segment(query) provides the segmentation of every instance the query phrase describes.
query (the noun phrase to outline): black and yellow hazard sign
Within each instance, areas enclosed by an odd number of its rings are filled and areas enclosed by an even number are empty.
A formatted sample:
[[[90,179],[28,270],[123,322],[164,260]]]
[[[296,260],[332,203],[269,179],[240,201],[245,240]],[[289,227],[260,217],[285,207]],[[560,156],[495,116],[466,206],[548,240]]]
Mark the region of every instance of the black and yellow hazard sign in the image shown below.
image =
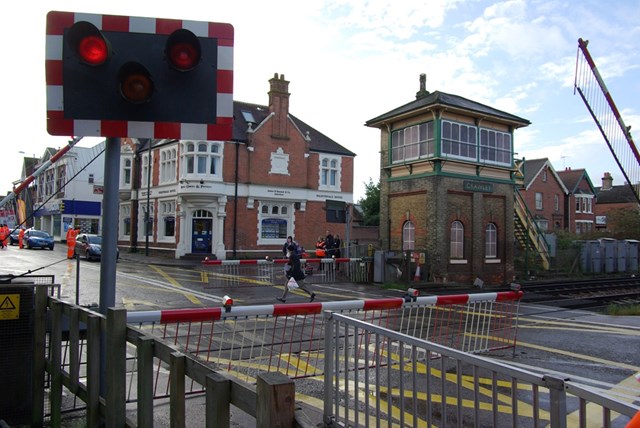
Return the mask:
[[[12,320],[19,319],[20,305],[20,294],[0,294],[0,320]]]

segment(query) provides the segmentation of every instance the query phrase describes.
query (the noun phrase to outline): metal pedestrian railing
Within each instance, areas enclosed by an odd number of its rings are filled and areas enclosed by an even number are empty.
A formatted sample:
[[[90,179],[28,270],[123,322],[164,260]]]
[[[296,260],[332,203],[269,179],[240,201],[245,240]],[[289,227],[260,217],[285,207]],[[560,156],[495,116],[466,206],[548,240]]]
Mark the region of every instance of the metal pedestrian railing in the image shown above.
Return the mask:
[[[324,369],[324,426],[377,427],[383,426],[418,427],[532,427],[549,426],[554,428],[585,427],[594,422],[593,406],[597,408],[595,419],[601,427],[624,426],[640,407],[613,398],[604,391],[571,382],[568,377],[537,374],[396,331],[342,314],[325,312]]]
[[[213,288],[217,287],[260,286],[271,286],[283,283],[284,269],[287,259],[274,259],[266,258],[261,260],[204,260],[201,265],[209,267],[209,271],[203,274],[209,287]],[[371,282],[372,276],[372,260],[365,258],[311,258],[307,259],[301,259],[301,263],[307,274],[307,283],[334,283],[338,281],[357,283],[364,283]]]
[[[127,319],[129,324],[135,325],[147,334],[161,338],[186,353],[244,380],[251,382],[258,371],[278,371],[294,379],[324,375],[324,359],[323,344],[325,327],[322,312],[327,311],[343,313],[373,325],[381,326],[468,352],[479,353],[516,346],[518,304],[523,292],[509,292],[362,300],[217,308],[129,312]]]

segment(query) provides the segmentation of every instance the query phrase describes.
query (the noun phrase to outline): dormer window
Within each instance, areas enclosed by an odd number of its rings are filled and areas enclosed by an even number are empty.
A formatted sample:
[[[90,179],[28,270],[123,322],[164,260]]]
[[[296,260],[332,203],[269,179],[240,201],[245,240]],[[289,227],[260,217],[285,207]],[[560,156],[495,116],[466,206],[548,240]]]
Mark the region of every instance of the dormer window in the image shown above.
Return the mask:
[[[245,121],[249,123],[257,123],[251,111],[243,110],[242,109],[241,113]]]

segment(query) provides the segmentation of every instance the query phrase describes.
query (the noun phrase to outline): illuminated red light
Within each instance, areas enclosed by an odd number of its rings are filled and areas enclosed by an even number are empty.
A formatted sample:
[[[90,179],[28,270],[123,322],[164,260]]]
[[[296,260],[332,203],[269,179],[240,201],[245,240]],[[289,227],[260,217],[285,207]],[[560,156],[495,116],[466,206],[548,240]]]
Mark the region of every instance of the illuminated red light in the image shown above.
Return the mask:
[[[99,65],[105,62],[108,57],[108,49],[107,44],[102,37],[94,35],[90,35],[81,39],[78,48],[78,52],[83,60],[92,65]]]

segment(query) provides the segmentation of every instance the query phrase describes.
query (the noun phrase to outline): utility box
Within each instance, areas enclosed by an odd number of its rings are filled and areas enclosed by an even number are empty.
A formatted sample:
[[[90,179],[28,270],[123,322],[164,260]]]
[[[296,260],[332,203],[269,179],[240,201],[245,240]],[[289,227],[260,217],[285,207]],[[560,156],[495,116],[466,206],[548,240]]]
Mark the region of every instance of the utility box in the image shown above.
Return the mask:
[[[374,251],[374,266],[373,283],[383,283],[385,276],[385,255],[384,251]]]
[[[11,426],[31,425],[33,401],[32,388],[33,378],[34,338],[34,326],[35,284],[0,284],[0,346],[2,350],[0,354],[0,418]]]
[[[617,271],[617,263],[616,256],[617,244],[615,239],[609,238],[602,238],[598,241],[600,241],[601,252],[601,256],[603,261],[604,273],[612,273]]]
[[[623,240],[617,242],[617,271],[622,273],[627,272],[627,259],[628,255],[627,242]]]
[[[625,240],[626,245],[627,257],[627,272],[633,273],[637,273],[639,269],[639,260],[638,262],[639,254],[639,243],[640,241],[636,240]]]

